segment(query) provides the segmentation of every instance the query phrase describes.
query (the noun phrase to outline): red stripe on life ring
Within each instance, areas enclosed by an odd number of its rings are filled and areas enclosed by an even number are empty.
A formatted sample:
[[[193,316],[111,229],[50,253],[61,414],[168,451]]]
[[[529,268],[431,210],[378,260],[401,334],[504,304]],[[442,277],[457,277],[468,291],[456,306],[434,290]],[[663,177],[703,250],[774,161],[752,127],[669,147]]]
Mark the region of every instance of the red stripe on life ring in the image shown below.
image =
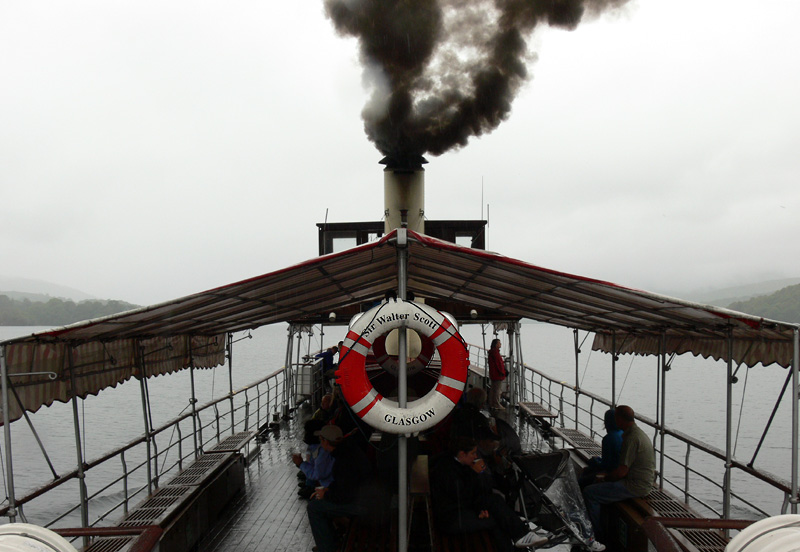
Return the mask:
[[[363,346],[368,350],[372,347],[372,343],[365,339],[357,333],[352,331],[348,331],[346,338],[347,339],[349,338],[350,340]]]
[[[436,392],[441,394],[447,398],[456,405],[462,394],[462,390],[455,389],[451,387],[443,385],[439,383],[436,387]]]
[[[378,393],[371,403],[359,412],[357,414],[358,417],[363,418],[374,406],[378,402],[384,398]]]

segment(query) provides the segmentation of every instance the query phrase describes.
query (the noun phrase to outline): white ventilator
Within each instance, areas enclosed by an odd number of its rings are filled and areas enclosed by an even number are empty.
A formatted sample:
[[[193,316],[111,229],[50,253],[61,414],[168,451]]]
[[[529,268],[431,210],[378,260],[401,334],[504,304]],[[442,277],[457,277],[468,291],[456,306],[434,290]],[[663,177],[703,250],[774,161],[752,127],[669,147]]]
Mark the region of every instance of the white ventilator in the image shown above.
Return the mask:
[[[743,530],[731,540],[725,548],[725,552],[785,552],[800,551],[800,514],[789,514],[766,518],[751,525]]]
[[[36,525],[21,523],[12,523],[10,524],[0,525],[0,552],[77,552],[76,548],[61,536],[50,530]]]

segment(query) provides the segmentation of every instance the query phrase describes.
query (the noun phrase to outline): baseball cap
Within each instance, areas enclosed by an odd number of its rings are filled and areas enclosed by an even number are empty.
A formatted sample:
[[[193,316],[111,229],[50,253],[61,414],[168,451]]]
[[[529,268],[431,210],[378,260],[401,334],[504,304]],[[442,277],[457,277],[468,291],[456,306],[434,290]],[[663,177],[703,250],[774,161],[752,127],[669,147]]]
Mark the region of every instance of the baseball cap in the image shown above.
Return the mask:
[[[341,429],[335,425],[327,425],[318,431],[314,431],[314,435],[321,437],[327,440],[327,441],[335,443],[339,441],[343,438],[343,434]]]

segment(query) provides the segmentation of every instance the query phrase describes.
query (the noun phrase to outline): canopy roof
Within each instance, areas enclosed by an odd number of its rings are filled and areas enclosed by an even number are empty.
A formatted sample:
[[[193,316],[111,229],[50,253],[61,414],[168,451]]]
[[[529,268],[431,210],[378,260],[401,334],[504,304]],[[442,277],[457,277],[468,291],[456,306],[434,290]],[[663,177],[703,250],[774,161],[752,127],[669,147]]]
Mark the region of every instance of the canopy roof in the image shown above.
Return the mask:
[[[335,313],[340,323],[397,287],[396,230],[374,242],[317,258],[264,275],[156,305],[3,342],[8,370],[24,408],[33,411],[55,400],[67,401],[74,393],[82,397],[141,374],[151,376],[190,367],[211,367],[224,363],[225,334],[279,322],[312,323],[327,322],[329,313]],[[618,353],[658,354],[662,345],[666,353],[685,353],[726,360],[731,344],[735,363],[791,365],[794,325],[765,319],[716,307],[701,305],[579,276],[553,271],[495,253],[468,248],[409,231],[408,289],[432,305],[468,322],[474,309],[478,320],[529,319],[595,332],[594,350],[611,351],[614,340]],[[13,401],[10,410],[12,420],[22,415],[18,404]],[[54,376],[30,374],[34,372],[51,372]]]

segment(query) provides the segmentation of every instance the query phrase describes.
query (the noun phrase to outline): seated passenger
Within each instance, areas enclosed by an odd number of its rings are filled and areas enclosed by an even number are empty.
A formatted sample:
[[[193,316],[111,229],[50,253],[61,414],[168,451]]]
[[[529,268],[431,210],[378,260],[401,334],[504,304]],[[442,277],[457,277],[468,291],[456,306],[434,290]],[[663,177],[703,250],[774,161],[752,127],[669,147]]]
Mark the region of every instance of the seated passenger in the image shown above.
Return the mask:
[[[365,454],[352,438],[344,439],[341,429],[335,425],[326,425],[316,433],[320,439],[320,446],[330,453],[335,460],[332,473],[332,482],[326,487],[317,487],[313,494],[307,508],[308,516],[316,546],[319,552],[333,552],[337,549],[335,530],[333,524],[334,518],[363,515],[370,506],[364,499],[363,494],[370,479],[371,467]]]
[[[652,443],[645,433],[636,425],[634,411],[630,406],[618,406],[615,411],[615,424],[624,431],[619,464],[612,472],[600,472],[597,478],[600,482],[585,487],[583,493],[589,514],[596,533],[600,536],[600,515],[601,505],[613,503],[634,497],[645,497],[652,489],[655,471],[655,458]]]
[[[319,408],[315,412],[311,418],[315,420],[320,420],[324,423],[328,423],[333,417],[335,413],[333,395],[331,394],[325,394],[321,399]]]
[[[320,444],[319,437],[314,434],[324,426],[323,421],[311,419],[304,426],[305,432],[304,441],[308,446],[308,453],[305,461],[300,454],[292,454],[292,461],[301,470],[297,477],[302,480],[299,485],[298,495],[302,498],[309,498],[317,486],[327,487],[332,482],[332,471],[334,459]]]
[[[432,494],[435,515],[439,526],[443,532],[453,534],[474,532],[486,530],[490,532],[496,549],[501,552],[508,552],[515,546],[519,548],[535,547],[546,543],[548,539],[539,535],[530,527],[507,505],[502,497],[491,490],[491,479],[485,471],[485,463],[478,458],[477,446],[474,440],[460,437],[453,440],[451,449],[453,454],[445,453],[434,466],[431,478]]]
[[[579,481],[581,489],[595,482],[596,475],[601,472],[611,472],[616,469],[619,464],[620,451],[622,446],[622,430],[617,427],[615,420],[614,408],[605,411],[604,422],[607,434],[602,438],[602,457],[595,456],[590,459],[588,464],[581,474]]]
[[[486,402],[487,395],[485,389],[474,387],[465,393],[463,402],[458,405],[453,411],[450,429],[450,440],[460,437],[465,437],[475,440],[478,445],[479,451],[484,455],[490,454],[497,446],[499,442],[499,438],[492,429],[489,418],[481,412]]]

